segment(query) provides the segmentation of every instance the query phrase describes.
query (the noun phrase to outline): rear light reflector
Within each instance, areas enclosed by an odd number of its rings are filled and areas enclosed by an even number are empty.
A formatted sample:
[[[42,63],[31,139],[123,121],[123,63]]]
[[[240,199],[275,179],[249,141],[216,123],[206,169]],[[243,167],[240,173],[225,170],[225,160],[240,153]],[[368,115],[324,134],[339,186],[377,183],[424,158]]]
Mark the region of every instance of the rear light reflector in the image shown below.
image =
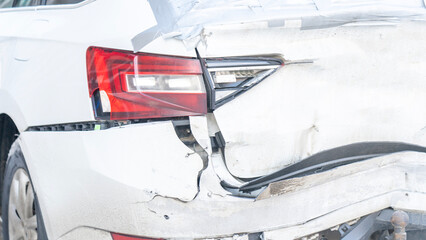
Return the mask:
[[[93,102],[96,119],[115,120],[158,118],[200,115],[207,113],[207,105],[206,92],[202,75],[202,70],[198,59],[151,54],[109,49],[94,47],[90,47],[87,51],[87,63],[89,94]]]
[[[135,237],[123,235],[118,234],[114,233],[111,234],[111,235],[113,239],[114,240],[162,240],[160,239],[156,239],[140,237]]]

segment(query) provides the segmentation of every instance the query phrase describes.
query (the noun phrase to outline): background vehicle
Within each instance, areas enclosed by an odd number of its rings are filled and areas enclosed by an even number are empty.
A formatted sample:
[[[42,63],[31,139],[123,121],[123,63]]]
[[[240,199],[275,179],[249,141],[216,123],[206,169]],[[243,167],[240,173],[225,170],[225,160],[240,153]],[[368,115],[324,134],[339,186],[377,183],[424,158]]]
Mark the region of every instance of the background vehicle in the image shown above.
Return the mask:
[[[0,1],[0,168],[2,176],[2,210],[5,238],[52,239],[137,239],[150,238],[173,239],[295,239],[317,234],[336,234],[343,239],[380,239],[392,233],[391,217],[396,209],[404,210],[412,220],[402,220],[410,234],[420,234],[424,228],[426,161],[426,113],[423,109],[426,101],[426,45],[425,6],[423,0],[389,1],[191,1],[91,0],[70,2],[42,1]],[[339,225],[341,232],[327,230]]]

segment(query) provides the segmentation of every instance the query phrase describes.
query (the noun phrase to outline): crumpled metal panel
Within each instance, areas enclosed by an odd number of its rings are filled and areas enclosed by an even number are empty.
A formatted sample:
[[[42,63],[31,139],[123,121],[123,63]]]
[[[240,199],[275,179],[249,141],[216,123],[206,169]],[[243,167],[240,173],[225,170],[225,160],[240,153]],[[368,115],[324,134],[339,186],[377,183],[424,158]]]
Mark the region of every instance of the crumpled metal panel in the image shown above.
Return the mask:
[[[424,0],[303,0],[299,1],[293,0],[236,0],[232,1],[222,0],[149,0],[152,9],[157,21],[157,26],[138,35],[132,40],[135,50],[138,50],[151,41],[160,36],[167,38],[174,37],[178,39],[185,40],[191,39],[199,36],[202,32],[205,26],[211,25],[263,21],[270,21],[272,26],[276,26],[276,21],[279,19],[306,18],[306,22],[302,24],[302,28],[316,27],[340,24],[344,24],[349,22],[382,19],[395,20],[395,17],[403,18],[416,16],[425,19],[425,5]],[[316,25],[312,26],[312,21],[311,17],[320,17],[320,21],[315,20]],[[199,42],[195,41],[195,45]]]
[[[373,25],[346,25],[341,27],[306,30],[279,28],[228,29],[224,27],[211,30],[212,35],[207,38],[207,48],[198,48],[202,57],[218,56],[226,54],[238,56],[273,53],[283,54],[286,60],[293,61],[304,59],[312,59],[313,63],[295,64],[286,65],[245,93],[220,107],[214,111],[215,118],[226,142],[224,153],[228,169],[235,176],[249,178],[271,173],[321,151],[352,143],[374,141],[392,141],[409,143],[426,146],[426,113],[423,109],[426,85],[424,80],[426,64],[424,43],[426,25],[422,22],[404,22],[399,24]]]

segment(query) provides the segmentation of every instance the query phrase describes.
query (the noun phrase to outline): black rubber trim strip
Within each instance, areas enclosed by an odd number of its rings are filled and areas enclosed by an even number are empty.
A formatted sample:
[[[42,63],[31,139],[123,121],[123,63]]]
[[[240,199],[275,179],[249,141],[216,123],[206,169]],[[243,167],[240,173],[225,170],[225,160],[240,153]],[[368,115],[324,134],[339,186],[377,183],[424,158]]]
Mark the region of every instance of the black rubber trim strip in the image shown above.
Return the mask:
[[[197,49],[195,49],[197,57],[200,62],[201,67],[202,69],[204,82],[205,84],[207,98],[207,102],[208,112],[211,112],[216,108],[215,103],[215,93],[214,84],[207,69],[205,59],[202,58],[199,53]]]
[[[26,131],[38,132],[43,131],[57,132],[72,131],[86,131],[103,130],[111,128],[116,127],[124,126],[134,124],[154,122],[170,121],[175,122],[185,121],[189,121],[189,117],[174,117],[172,118],[168,118],[146,119],[138,119],[134,120],[114,121],[116,120],[100,121],[80,122],[72,123],[56,124],[50,125],[32,126],[27,128]]]
[[[307,158],[301,161],[291,165],[271,174],[260,177],[245,184],[238,189],[244,192],[249,192],[266,186],[271,183],[287,179],[309,175],[329,170],[334,168],[340,166],[376,157],[398,152],[407,151],[423,152],[426,153],[426,148],[421,146],[398,142],[364,142],[360,143],[356,143],[335,148],[318,153]]]

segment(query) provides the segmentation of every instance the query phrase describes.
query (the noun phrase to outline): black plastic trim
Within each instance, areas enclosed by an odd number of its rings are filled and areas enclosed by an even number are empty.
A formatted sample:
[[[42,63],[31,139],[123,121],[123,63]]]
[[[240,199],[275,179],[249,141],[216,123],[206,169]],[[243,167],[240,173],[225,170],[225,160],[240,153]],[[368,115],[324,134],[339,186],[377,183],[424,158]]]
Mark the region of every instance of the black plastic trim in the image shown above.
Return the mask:
[[[197,56],[198,60],[199,59],[203,74],[203,76],[206,88],[207,100],[208,108],[208,112],[212,112],[215,108],[215,93],[214,84],[208,71],[206,65],[207,65],[204,59],[202,58],[201,57],[197,49],[195,49]]]
[[[28,127],[26,131],[37,132],[43,131],[46,132],[50,132],[54,131],[58,132],[71,131],[86,131],[103,130],[111,128],[116,127],[124,126],[134,124],[154,122],[167,121],[172,121],[173,123],[178,122],[185,121],[189,121],[189,117],[177,117],[175,118],[170,118],[148,119],[131,120],[121,121],[117,121],[113,120],[107,121],[94,121],[82,122],[70,123],[58,124],[46,125],[34,126]]]
[[[219,107],[235,98],[239,95],[245,92],[261,82],[276,71],[279,67],[284,65],[284,60],[277,55],[265,56],[230,57],[212,58],[202,58],[198,50],[195,49],[197,57],[200,61],[206,88],[208,107],[208,111],[212,112]],[[220,68],[260,67],[264,66],[276,66],[276,68],[264,69],[269,73],[256,82],[248,86],[243,85],[253,80],[253,78],[248,79],[238,84],[232,85],[220,84],[216,85],[213,80],[210,73],[209,68]],[[231,90],[236,91],[223,99],[216,101],[216,92],[221,90]]]
[[[370,159],[374,157],[382,156],[393,153],[405,151],[426,152],[426,148],[421,146],[398,142],[363,142],[361,143],[356,143],[335,148],[318,153],[301,161],[284,168],[283,169],[268,175],[260,177],[245,184],[238,189],[244,192],[249,192],[266,186],[271,183],[287,179],[304,176],[326,171],[341,166],[360,161]]]

